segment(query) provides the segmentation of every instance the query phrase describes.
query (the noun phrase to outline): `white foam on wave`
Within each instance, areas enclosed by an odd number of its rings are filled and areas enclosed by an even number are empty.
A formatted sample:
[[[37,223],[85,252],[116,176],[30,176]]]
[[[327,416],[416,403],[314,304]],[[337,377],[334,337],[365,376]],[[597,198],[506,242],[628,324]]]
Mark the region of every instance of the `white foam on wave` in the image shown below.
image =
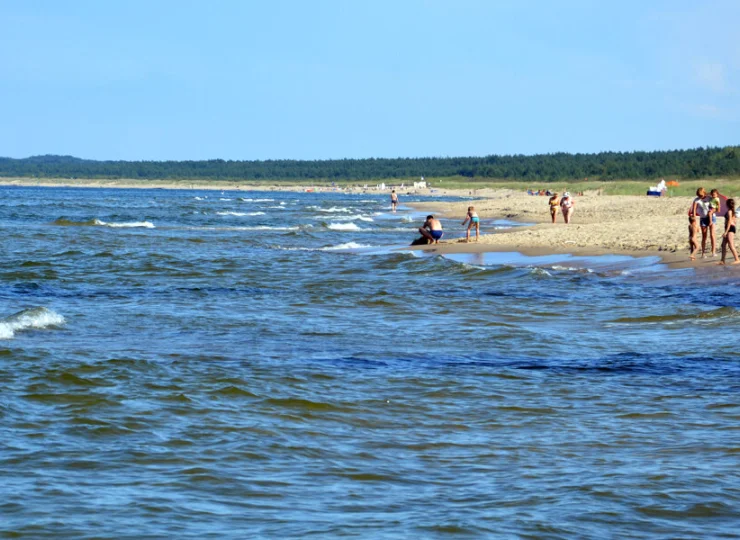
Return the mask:
[[[231,201],[234,199],[228,198],[221,198],[218,200],[223,201]]]
[[[262,198],[255,199],[251,198],[239,198],[240,201],[245,202],[274,202],[274,199]]]
[[[219,212],[215,213],[218,215],[227,216],[234,216],[238,217],[249,216],[258,216],[265,215],[265,213],[260,211],[256,212],[251,212],[245,213],[241,212],[223,211],[224,212]]]
[[[315,248],[299,247],[295,246],[291,247],[277,246],[273,246],[274,249],[285,251],[335,251],[359,249],[364,249],[376,247],[377,246],[366,245],[353,242],[349,242],[333,246],[327,246],[320,248]]]
[[[104,226],[114,228],[155,228],[154,224],[148,221],[136,222],[109,223],[101,220],[95,219],[94,224],[98,226]]]
[[[359,231],[364,230],[353,223],[331,223],[327,225],[327,229],[338,231]]]
[[[197,196],[194,197],[195,200],[200,200],[198,201],[204,200],[204,198]],[[206,196],[205,198],[207,198]]]
[[[593,273],[593,270],[589,268],[578,267],[574,267],[558,265],[554,265],[550,268],[553,270],[560,271],[569,271],[582,272]]]
[[[538,267],[534,267],[531,269],[531,273],[535,275],[545,275],[550,277],[553,275],[545,269]]]
[[[340,216],[333,216],[331,219],[342,222],[353,221],[358,220],[366,222],[374,222],[374,219],[372,217],[360,215]],[[312,219],[321,220],[325,218],[322,216],[316,216]]]
[[[53,311],[44,307],[38,307],[23,310],[0,320],[0,339],[12,339],[16,332],[32,328],[39,329],[61,326],[66,323],[64,317]]]
[[[184,227],[185,230],[221,231],[296,231],[302,228],[297,226],[293,227],[282,227],[260,226],[214,226],[212,227],[206,226],[200,227]],[[308,225],[304,227],[311,227]]]
[[[373,246],[361,244],[354,242],[349,242],[333,246],[329,246],[321,248],[320,247],[320,251],[327,251],[344,250],[357,249],[372,248]]]
[[[346,207],[339,207],[323,208],[316,206],[310,206],[306,209],[327,213],[350,213],[352,210]]]

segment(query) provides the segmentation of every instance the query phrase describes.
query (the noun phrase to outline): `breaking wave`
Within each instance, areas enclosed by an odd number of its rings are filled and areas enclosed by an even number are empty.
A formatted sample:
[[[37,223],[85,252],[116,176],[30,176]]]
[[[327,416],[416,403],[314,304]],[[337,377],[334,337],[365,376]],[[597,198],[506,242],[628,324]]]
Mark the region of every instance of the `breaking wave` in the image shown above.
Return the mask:
[[[28,329],[40,329],[60,326],[66,323],[64,317],[51,310],[44,307],[36,307],[23,310],[0,320],[0,339],[12,339],[16,332],[22,331]]]

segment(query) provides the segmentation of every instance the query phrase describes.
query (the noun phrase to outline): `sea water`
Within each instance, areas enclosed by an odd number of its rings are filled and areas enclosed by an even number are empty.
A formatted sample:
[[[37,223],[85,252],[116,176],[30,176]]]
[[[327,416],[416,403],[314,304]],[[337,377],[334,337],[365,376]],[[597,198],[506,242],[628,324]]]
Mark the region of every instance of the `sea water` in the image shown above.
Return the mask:
[[[0,537],[72,538],[433,537],[457,535],[542,538],[737,537],[740,526],[740,341],[737,336],[740,291],[731,271],[705,276],[687,270],[671,270],[652,258],[527,257],[519,254],[440,255],[399,250],[414,239],[425,214],[405,205],[424,198],[401,194],[401,210],[391,214],[388,194],[240,192],[41,188],[3,188],[0,216]],[[463,237],[462,215],[443,219],[448,238]],[[483,215],[483,234],[516,225]]]

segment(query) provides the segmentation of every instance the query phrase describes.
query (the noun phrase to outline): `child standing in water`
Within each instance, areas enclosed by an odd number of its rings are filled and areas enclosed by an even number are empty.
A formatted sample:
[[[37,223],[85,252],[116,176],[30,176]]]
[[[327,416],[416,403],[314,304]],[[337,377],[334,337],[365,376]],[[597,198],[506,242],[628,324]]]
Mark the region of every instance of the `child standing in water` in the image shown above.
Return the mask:
[[[734,262],[731,264],[740,264],[740,259],[734,245],[734,241],[736,232],[736,215],[735,200],[730,198],[727,202],[728,211],[725,215],[725,230],[722,236],[723,240],[721,250],[721,261],[717,264],[724,265],[728,246],[734,257]]]
[[[552,222],[554,225],[556,221],[557,211],[559,204],[558,197],[558,193],[554,193],[549,200],[549,208]]]
[[[479,239],[479,224],[480,220],[478,215],[473,206],[468,206],[468,212],[465,219],[462,223],[463,226],[469,222],[467,230],[466,238],[466,242],[470,242],[470,232],[472,227],[475,226],[476,236],[476,243]]]

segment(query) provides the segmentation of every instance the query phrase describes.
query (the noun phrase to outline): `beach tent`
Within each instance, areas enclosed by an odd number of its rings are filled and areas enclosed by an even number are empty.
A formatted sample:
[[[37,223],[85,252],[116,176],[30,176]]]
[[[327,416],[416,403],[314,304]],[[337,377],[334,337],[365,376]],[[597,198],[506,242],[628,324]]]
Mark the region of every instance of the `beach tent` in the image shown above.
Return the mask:
[[[725,196],[720,194],[719,196],[720,202],[720,208],[718,214],[719,217],[724,217],[728,210],[727,203],[728,197]]]

